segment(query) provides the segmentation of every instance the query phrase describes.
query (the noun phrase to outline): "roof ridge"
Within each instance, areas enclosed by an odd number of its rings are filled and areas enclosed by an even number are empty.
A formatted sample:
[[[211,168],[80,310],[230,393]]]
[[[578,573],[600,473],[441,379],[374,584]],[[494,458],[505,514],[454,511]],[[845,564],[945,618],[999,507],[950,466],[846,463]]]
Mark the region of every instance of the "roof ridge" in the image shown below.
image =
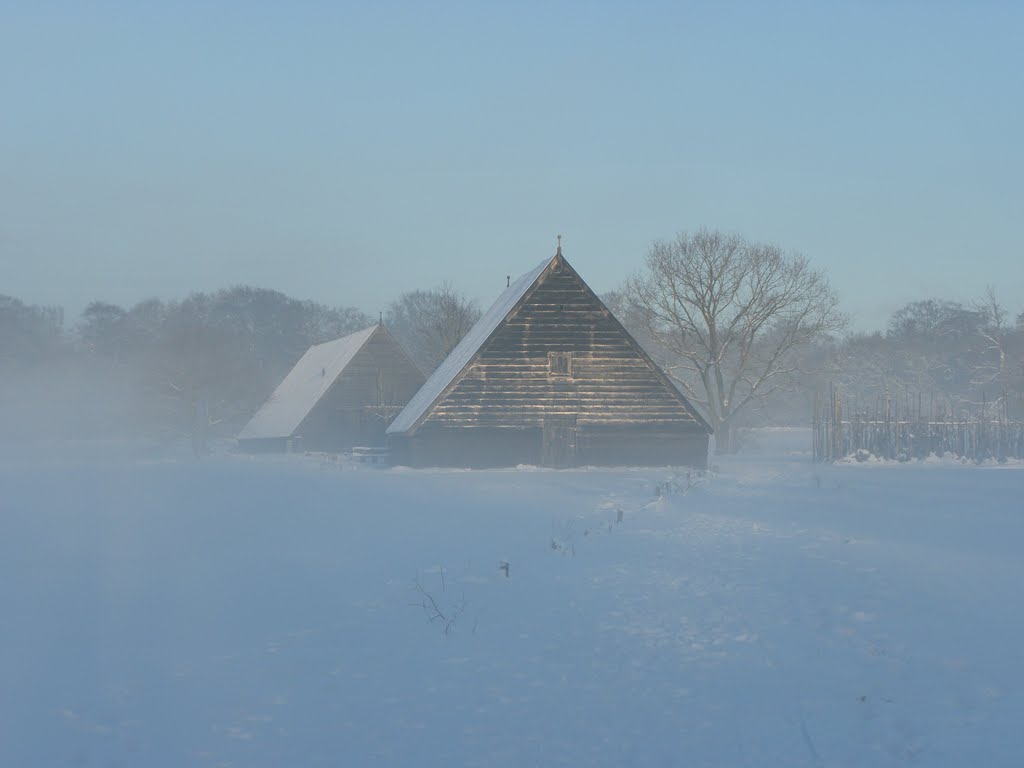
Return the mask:
[[[524,273],[507,287],[432,374],[387,429],[387,434],[399,434],[415,430],[435,403],[453,386],[459,381],[477,354],[510,314],[528,294],[544,273],[557,259],[562,258],[560,251],[544,260],[531,270]]]

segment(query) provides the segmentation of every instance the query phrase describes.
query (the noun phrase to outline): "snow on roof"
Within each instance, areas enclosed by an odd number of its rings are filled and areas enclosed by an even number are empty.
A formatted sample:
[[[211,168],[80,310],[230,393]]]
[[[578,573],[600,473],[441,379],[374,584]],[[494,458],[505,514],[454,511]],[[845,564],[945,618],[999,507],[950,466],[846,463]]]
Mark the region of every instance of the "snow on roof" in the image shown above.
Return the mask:
[[[252,439],[286,437],[292,435],[379,326],[375,325],[339,339],[310,347],[269,398],[238,435],[238,439]]]
[[[387,429],[387,434],[398,434],[408,432],[417,425],[421,418],[434,404],[449,385],[454,382],[467,365],[554,259],[557,253],[511,283],[434,372]]]

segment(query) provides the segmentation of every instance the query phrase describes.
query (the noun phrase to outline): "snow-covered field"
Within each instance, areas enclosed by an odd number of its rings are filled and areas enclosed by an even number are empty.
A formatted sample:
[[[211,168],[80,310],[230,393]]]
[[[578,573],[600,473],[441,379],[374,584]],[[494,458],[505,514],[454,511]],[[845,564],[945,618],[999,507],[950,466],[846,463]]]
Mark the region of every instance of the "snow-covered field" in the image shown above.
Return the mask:
[[[1024,623],[1020,591],[1024,583],[1024,470],[950,464],[812,467],[803,451],[809,435],[762,433],[754,452],[725,462],[707,479],[654,470],[448,472],[345,469],[310,458],[217,458],[207,461],[0,463],[0,766],[810,766],[1018,766],[1024,764]]]

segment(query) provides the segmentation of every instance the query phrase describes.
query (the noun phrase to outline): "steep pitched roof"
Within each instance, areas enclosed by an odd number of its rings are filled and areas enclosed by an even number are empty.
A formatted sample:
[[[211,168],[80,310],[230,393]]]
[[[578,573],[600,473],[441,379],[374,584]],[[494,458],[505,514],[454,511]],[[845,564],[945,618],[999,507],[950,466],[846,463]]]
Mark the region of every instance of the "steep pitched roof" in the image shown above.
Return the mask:
[[[381,325],[375,325],[339,339],[310,347],[269,398],[238,435],[238,439],[253,439],[287,437],[292,435],[378,328],[383,329]]]
[[[431,410],[460,381],[491,338],[510,317],[528,300],[529,296],[556,264],[561,263],[574,275],[584,290],[591,295],[594,301],[607,311],[604,305],[564,258],[559,247],[554,256],[542,262],[510,285],[442,363],[387,429],[389,435],[407,434],[415,431]],[[623,336],[668,390],[692,415],[699,426],[711,434],[711,427],[690,402],[671,378],[667,376],[609,310],[608,315],[618,327]]]
[[[561,254],[545,260],[510,284],[429,378],[387,429],[388,434],[402,434],[415,427],[421,419],[441,396],[449,385],[457,381],[463,371],[472,361],[476,354],[535,284],[545,271]]]

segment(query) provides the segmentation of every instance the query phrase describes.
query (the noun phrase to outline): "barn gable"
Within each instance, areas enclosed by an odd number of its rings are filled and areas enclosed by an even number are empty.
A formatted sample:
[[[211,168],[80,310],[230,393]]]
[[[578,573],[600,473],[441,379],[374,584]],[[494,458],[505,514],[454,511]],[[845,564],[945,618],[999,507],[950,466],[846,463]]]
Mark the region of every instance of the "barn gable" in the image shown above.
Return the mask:
[[[378,324],[339,339],[310,347],[238,436],[240,442],[251,447],[300,436],[308,447],[342,449],[358,442],[369,415],[378,424],[381,437],[387,420],[405,405],[423,381],[423,376],[382,324]]]
[[[430,409],[454,383],[458,381],[496,330],[521,302],[553,260],[549,258],[511,283],[434,372],[389,427],[388,434],[400,434],[414,431]]]
[[[563,423],[583,461],[588,453],[594,463],[602,463],[607,441],[647,438],[648,446],[686,433],[706,437],[711,432],[706,422],[565,260],[560,251],[509,287],[397,418],[387,433],[398,440],[441,434],[447,443],[470,441],[487,430],[505,434],[504,450],[519,437],[526,446],[534,438],[521,436],[527,432],[556,429],[555,423]]]

